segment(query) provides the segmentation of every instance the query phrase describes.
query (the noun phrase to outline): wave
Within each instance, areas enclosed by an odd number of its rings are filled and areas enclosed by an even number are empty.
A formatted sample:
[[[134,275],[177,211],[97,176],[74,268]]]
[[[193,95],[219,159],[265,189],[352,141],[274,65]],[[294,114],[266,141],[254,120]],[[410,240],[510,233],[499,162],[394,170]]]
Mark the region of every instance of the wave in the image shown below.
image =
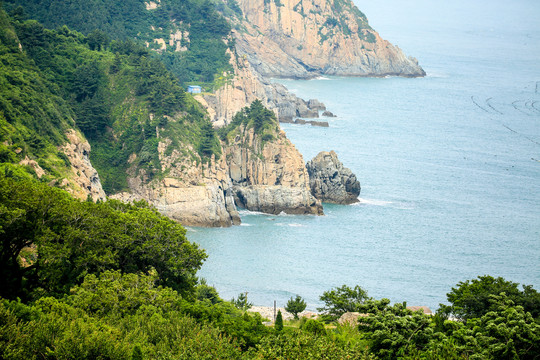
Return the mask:
[[[240,226],[250,227],[254,225],[247,223],[241,223]]]
[[[314,80],[331,80],[333,79],[324,76],[320,76],[313,79]]]
[[[358,198],[359,202],[352,205],[369,205],[382,206],[386,206],[391,204],[394,203],[390,201],[378,200],[374,199],[370,199]]]

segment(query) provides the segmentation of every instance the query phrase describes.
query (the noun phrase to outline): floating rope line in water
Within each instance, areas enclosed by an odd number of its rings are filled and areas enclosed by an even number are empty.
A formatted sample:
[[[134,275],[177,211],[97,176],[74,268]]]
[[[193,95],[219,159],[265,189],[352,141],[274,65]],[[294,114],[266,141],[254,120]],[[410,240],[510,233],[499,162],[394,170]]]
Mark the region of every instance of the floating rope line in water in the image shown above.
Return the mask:
[[[491,113],[488,110],[481,106],[475,101],[474,96],[471,96],[471,99],[474,104],[481,109],[488,113]]]
[[[485,100],[487,101],[485,101],[488,106],[496,112],[502,115],[504,115],[504,114],[496,109],[491,105],[489,101],[493,98],[491,97],[487,99]]]
[[[535,144],[540,145],[540,142],[535,141],[535,140],[528,137],[527,136],[520,133],[512,129],[505,124],[503,122],[501,125],[510,131],[522,137],[523,137],[531,142]]]

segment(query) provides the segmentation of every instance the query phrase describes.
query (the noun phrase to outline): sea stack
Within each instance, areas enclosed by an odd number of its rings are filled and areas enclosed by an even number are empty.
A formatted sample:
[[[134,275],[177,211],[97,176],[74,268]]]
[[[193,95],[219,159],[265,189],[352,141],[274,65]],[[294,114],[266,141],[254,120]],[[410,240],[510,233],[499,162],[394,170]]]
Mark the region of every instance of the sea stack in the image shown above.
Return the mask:
[[[360,183],[350,169],[344,167],[333,150],[329,152],[321,152],[314,158],[305,165],[309,175],[309,180],[311,191],[314,197],[324,202],[339,204],[350,204],[358,202],[358,198],[361,188]]]

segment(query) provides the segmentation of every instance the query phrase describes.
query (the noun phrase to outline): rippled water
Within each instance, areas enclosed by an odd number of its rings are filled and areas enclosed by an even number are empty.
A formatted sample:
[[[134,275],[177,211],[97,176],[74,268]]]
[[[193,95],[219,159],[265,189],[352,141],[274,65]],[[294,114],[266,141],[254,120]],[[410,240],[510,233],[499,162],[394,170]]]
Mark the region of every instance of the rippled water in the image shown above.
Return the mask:
[[[227,299],[247,290],[249,300],[261,305],[282,304],[294,294],[302,295],[313,309],[323,291],[343,284],[360,285],[376,298],[384,297],[414,305],[428,305],[435,310],[453,285],[486,273],[540,288],[540,24],[540,2],[524,0],[509,3],[500,1],[448,2],[426,0],[409,2],[384,1],[367,4],[357,3],[380,34],[418,58],[429,76],[419,79],[388,78],[378,79],[348,78],[326,78],[308,81],[280,81],[302,98],[317,98],[339,117],[330,119],[330,128],[293,125],[282,126],[307,161],[323,150],[335,150],[343,163],[356,173],[362,184],[361,203],[350,206],[325,205],[325,216],[273,216],[242,211],[242,226],[225,229],[188,228],[188,237],[207,250],[209,258],[199,273]]]

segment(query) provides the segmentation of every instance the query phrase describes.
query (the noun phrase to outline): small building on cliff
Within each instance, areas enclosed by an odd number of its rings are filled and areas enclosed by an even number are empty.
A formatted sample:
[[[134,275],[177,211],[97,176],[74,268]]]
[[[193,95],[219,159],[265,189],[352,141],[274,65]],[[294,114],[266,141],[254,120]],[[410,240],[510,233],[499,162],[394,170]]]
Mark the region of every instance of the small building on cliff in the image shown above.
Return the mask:
[[[195,85],[189,85],[187,88],[187,92],[193,94],[197,94],[201,93],[201,86]]]

